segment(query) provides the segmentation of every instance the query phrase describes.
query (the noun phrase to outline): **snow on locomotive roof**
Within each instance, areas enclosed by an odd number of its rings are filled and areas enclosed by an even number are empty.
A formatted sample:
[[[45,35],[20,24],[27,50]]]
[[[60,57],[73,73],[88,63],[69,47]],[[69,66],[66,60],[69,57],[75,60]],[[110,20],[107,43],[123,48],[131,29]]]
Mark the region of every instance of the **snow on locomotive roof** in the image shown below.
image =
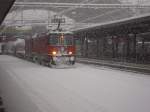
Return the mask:
[[[40,33],[42,34],[35,33],[32,37],[32,38],[36,38],[42,36],[43,35],[56,34],[63,34],[61,33],[66,34],[73,34],[73,32],[69,31],[50,31],[47,33]]]
[[[56,34],[63,34],[61,33],[66,34],[73,34],[73,32],[69,31],[49,31],[48,34],[53,34],[51,33]]]

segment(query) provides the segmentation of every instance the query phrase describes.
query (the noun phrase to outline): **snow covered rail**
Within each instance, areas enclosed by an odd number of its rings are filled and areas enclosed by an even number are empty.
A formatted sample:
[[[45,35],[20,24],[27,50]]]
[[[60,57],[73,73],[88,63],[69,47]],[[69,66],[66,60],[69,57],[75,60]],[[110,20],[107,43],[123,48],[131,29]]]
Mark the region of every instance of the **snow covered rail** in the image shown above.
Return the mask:
[[[91,59],[87,58],[89,59],[85,58],[77,58],[77,62],[89,64],[99,65],[102,66],[106,66],[114,68],[118,68],[124,70],[138,72],[145,73],[148,74],[146,73],[150,74],[150,65],[137,64],[133,63],[121,62],[110,61],[102,60]]]

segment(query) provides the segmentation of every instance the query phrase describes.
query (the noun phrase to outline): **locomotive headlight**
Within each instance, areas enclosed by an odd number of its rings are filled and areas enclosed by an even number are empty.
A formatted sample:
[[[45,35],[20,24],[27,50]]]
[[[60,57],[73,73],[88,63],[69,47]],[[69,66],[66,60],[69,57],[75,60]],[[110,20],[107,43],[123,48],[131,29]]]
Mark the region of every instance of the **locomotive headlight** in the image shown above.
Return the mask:
[[[70,50],[69,55],[72,55],[72,52]]]
[[[56,51],[53,51],[52,54],[55,55],[57,54]]]

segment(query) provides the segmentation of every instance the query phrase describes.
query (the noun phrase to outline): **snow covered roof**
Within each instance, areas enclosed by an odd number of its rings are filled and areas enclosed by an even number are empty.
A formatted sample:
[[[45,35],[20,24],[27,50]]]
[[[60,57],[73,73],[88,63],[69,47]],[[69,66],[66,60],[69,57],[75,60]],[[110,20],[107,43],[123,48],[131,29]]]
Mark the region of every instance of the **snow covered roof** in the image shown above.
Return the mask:
[[[139,8],[141,9],[135,8],[90,8],[91,7],[83,8],[82,6],[80,7],[44,7],[42,4],[41,7],[34,7],[26,8],[25,6],[19,7],[13,7],[11,11],[6,20],[6,23],[13,24],[23,24],[30,25],[37,24],[37,23],[41,25],[42,24],[44,25],[49,24],[49,23],[53,16],[57,14],[62,16],[62,17],[66,19],[66,25],[63,27],[70,29],[75,29],[89,27],[94,25],[101,24],[113,21],[121,20],[127,18],[133,17],[139,15],[147,13],[149,13],[150,9],[150,8]],[[72,3],[93,4],[138,4],[136,5],[143,4],[150,4],[149,0],[103,0],[16,0],[16,2],[20,2],[43,3]],[[8,20],[13,20],[13,22],[11,22]],[[17,9],[18,11],[18,12],[16,11]],[[23,11],[23,15],[22,13]]]
[[[57,34],[73,34],[73,32],[69,31],[59,31],[55,30],[57,31],[49,31],[48,34],[50,33]]]
[[[145,15],[140,15],[135,17],[131,17],[118,20],[107,22],[102,23],[91,26],[84,28],[79,28],[71,31],[77,31],[91,28],[99,27],[104,26],[111,25],[116,24],[114,25],[121,23],[127,23],[133,21],[131,22],[139,20],[143,21],[141,20],[145,18],[147,19],[150,19],[150,14],[143,14]]]

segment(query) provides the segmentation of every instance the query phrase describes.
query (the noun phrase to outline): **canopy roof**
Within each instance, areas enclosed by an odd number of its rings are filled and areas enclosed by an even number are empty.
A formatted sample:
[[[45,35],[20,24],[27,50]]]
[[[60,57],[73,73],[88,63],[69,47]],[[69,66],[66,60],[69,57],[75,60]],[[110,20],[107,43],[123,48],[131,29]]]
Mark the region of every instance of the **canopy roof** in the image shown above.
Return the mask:
[[[72,26],[74,26],[70,28],[75,29],[89,27],[97,24],[124,19],[147,13],[149,13],[150,9],[150,7],[143,8],[129,7],[130,8],[107,7],[114,4],[129,4],[138,5],[136,6],[143,4],[149,4],[150,2],[149,0],[16,0],[16,4],[18,3],[22,3],[22,5],[18,6],[17,5],[13,7],[9,15],[6,20],[6,24],[10,22],[7,21],[14,20],[14,21],[10,23],[15,23],[21,24],[21,20],[24,24],[31,23],[37,24],[35,23],[45,24],[49,24],[49,19],[52,19],[52,15],[53,16],[57,14],[60,15],[65,18],[67,22],[66,23]],[[101,6],[96,7],[92,7],[90,6],[94,4],[101,5],[107,6],[105,7],[99,7]],[[67,7],[65,6],[69,4],[67,3],[72,4],[72,7]],[[30,6],[24,5],[26,3],[31,3]],[[54,4],[46,5],[46,4],[50,3],[58,3],[53,5]],[[85,7],[82,6],[87,4],[89,4],[89,6]],[[18,18],[17,16],[11,16],[15,14],[14,13],[18,14]],[[78,4],[84,4],[81,6],[75,6]],[[37,13],[33,15],[33,11]],[[48,11],[49,12],[44,12],[44,11]],[[35,4],[37,5],[33,5],[33,3]],[[31,13],[32,11],[32,14],[28,14]],[[21,12],[22,10],[23,14]],[[50,15],[47,14],[51,13],[50,14]]]

